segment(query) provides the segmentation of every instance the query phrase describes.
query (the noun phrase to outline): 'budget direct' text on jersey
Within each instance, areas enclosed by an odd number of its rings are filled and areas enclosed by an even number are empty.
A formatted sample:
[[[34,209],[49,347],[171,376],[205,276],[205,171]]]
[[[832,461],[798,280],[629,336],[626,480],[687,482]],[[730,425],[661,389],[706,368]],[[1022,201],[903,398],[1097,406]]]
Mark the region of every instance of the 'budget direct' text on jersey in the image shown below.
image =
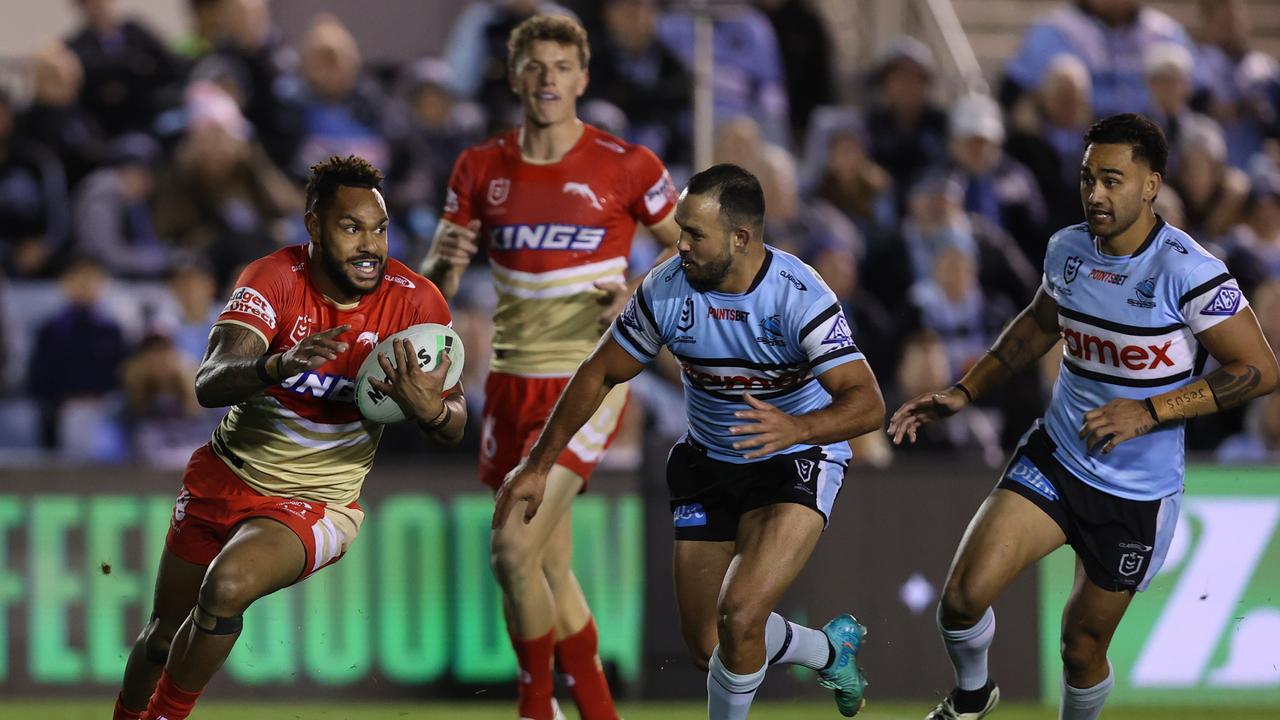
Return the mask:
[[[600,291],[593,284],[600,281],[625,281],[627,259],[637,223],[654,226],[673,210],[677,192],[661,162],[648,149],[627,143],[587,125],[580,139],[561,161],[544,165],[522,159],[517,129],[468,150],[457,160],[449,186],[444,218],[463,226],[473,219],[481,219],[481,239],[489,259],[498,299],[494,320],[492,370],[510,374],[541,376],[571,374],[599,340]]]
[[[1223,264],[1183,232],[1159,220],[1145,242],[1133,255],[1119,257],[1102,254],[1085,224],[1065,228],[1051,237],[1046,254],[1042,289],[1058,303],[1063,349],[1061,368],[1045,420],[1047,430],[1058,447],[1057,456],[1076,476],[1102,490],[1128,499],[1157,499],[1178,491],[1182,487],[1185,458],[1182,423],[1164,423],[1147,434],[1116,445],[1108,455],[1090,451],[1078,436],[1084,414],[1118,397],[1140,400],[1182,385],[1203,374],[1207,354],[1195,336],[1241,311],[1249,304]]]
[[[832,398],[815,378],[840,364],[865,359],[854,342],[837,298],[811,268],[792,255],[766,246],[766,258],[750,289],[742,294],[695,291],[687,282],[678,255],[652,270],[612,326],[612,337],[638,361],[650,363],[665,344],[681,364],[691,440],[707,449],[711,458],[736,463],[749,462],[731,444],[746,437],[729,435],[729,428],[745,423],[733,413],[750,408],[743,399],[744,391],[794,416],[828,407]],[[849,444],[842,442],[823,447],[829,459],[844,462],[850,458]],[[778,454],[800,451],[809,445],[782,449]]]

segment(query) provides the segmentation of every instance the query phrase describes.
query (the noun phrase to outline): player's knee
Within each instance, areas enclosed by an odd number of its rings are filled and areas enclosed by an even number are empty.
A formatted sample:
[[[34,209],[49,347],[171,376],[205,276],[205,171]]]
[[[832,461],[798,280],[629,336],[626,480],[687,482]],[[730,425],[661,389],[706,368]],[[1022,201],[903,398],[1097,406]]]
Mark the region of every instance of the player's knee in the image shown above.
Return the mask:
[[[939,610],[939,617],[944,627],[951,629],[967,628],[979,623],[991,603],[982,594],[977,591],[973,584],[961,577],[950,579],[944,589]]]
[[[1069,676],[1083,675],[1106,664],[1107,644],[1101,636],[1086,629],[1079,629],[1063,635],[1060,650],[1064,669]]]
[[[149,662],[155,665],[162,665],[167,662],[169,651],[176,628],[153,617],[144,628],[140,638],[144,656]]]
[[[536,569],[541,570],[540,557],[523,537],[514,534],[496,533],[492,536],[490,559],[492,567],[500,581],[522,577]]]
[[[717,642],[717,635],[714,627],[708,628],[700,625],[682,624],[681,629],[683,638],[693,663],[698,669],[704,672],[708,670],[710,658]]]
[[[758,606],[749,600],[736,600],[731,597],[726,597],[719,606],[718,625],[719,638],[722,643],[727,642],[739,645],[763,639],[765,625],[770,610]]]
[[[215,570],[206,577],[200,589],[199,604],[207,612],[220,617],[229,617],[241,615],[253,601],[257,599],[251,580],[240,573],[219,572]]]

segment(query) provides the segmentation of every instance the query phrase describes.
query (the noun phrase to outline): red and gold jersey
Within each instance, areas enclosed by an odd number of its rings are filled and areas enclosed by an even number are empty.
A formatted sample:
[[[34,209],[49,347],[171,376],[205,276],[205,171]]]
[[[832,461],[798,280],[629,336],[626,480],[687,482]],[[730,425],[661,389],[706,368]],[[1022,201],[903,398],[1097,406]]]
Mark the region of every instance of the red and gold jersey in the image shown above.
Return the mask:
[[[360,365],[381,339],[418,323],[451,324],[451,315],[443,296],[433,284],[394,259],[388,260],[385,277],[378,289],[351,305],[340,305],[323,295],[310,281],[307,245],[285,248],[250,264],[240,277],[231,298],[215,324],[241,325],[262,336],[270,353],[286,351],[311,334],[346,324],[352,328],[337,339],[348,344],[348,351],[320,367],[289,378],[232,407],[214,433],[213,448],[252,488],[266,495],[303,498],[342,506],[357,500],[384,426],[364,420],[355,403],[355,388]]]
[[[478,218],[498,297],[494,323],[492,370],[513,374],[533,376],[570,375],[594,347],[601,334],[598,322],[600,293],[592,284],[601,280],[625,280],[627,260],[637,223],[653,226],[670,214],[677,199],[676,189],[660,160],[645,147],[627,143],[586,124],[581,138],[559,162],[544,164],[531,163],[521,157],[518,128],[464,152],[456,162],[449,185],[444,218],[461,226]]]

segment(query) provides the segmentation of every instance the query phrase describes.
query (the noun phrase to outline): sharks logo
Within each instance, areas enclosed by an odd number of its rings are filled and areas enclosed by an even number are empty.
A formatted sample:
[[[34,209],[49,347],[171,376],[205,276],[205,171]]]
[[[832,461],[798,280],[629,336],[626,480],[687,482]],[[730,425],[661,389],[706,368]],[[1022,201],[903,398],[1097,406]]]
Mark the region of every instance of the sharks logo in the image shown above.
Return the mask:
[[[578,196],[588,200],[594,209],[603,210],[603,206],[604,200],[597,197],[593,190],[586,183],[570,182],[566,182],[561,190],[565,193]]]

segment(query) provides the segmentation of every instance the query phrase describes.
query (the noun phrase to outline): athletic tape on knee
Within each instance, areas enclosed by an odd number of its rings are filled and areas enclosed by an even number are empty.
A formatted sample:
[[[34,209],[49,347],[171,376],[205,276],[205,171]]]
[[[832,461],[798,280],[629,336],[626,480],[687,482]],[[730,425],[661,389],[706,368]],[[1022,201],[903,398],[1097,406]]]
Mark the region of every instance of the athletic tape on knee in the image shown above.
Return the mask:
[[[239,615],[232,617],[218,617],[197,605],[194,609],[192,615],[193,623],[198,630],[211,635],[234,635],[241,631],[243,623],[243,616]]]

